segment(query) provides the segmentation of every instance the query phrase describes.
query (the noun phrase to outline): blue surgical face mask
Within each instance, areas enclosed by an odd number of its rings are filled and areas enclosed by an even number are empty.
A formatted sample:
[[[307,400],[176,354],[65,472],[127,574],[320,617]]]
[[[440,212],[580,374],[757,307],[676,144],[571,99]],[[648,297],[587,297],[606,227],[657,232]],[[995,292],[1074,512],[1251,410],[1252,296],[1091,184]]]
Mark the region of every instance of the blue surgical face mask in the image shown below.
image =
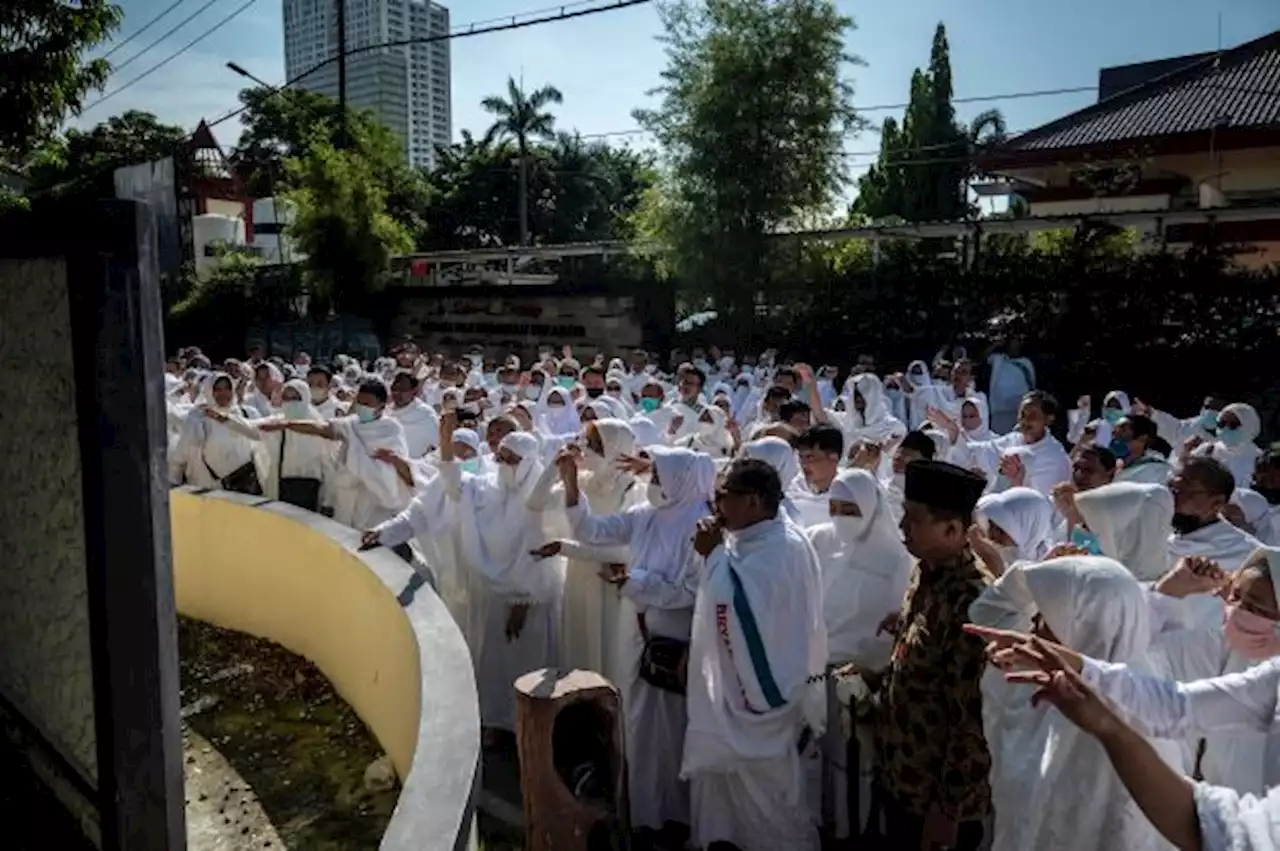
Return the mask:
[[[1111,440],[1108,447],[1115,457],[1119,460],[1127,460],[1130,456],[1130,446],[1128,442],[1118,437]]]
[[[576,383],[576,379],[569,376],[557,376],[556,380],[556,384],[562,388],[567,389],[571,389]]]
[[[476,457],[472,457],[462,461],[460,464],[461,471],[472,474],[478,474],[480,469],[480,459]]]
[[[646,413],[651,413],[657,409],[660,405],[660,400],[652,398],[642,398],[640,401],[640,408]]]
[[[501,387],[502,392],[511,395],[516,395],[518,391],[518,385],[510,384],[502,384]]]
[[[536,401],[540,398],[541,391],[539,387],[530,386],[525,388],[524,393],[527,400]]]
[[[1218,439],[1227,447],[1232,448],[1244,445],[1247,441],[1244,431],[1239,427],[1229,427],[1221,426],[1218,430]]]
[[[1099,540],[1092,532],[1082,527],[1078,526],[1072,529],[1070,536],[1070,542],[1087,550],[1090,555],[1101,556],[1103,555]]]
[[[1203,429],[1209,431],[1216,431],[1219,411],[1204,409],[1199,415],[1197,424]]]
[[[1103,419],[1108,423],[1113,426],[1119,423],[1126,415],[1122,410],[1114,408],[1104,408],[1102,412]]]
[[[284,412],[287,418],[295,420],[305,419],[309,416],[308,406],[305,402],[299,401],[286,401],[283,405]]]
[[[372,422],[377,419],[378,412],[373,409],[357,403],[352,405],[352,413],[356,415],[360,423],[367,424]]]

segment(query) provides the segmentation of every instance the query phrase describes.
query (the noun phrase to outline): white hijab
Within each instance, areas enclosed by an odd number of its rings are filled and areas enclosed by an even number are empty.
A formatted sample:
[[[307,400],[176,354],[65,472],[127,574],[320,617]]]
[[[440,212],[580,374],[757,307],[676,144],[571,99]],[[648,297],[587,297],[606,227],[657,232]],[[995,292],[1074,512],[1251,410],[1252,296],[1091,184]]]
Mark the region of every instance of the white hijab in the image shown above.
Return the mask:
[[[906,432],[905,426],[891,415],[881,379],[871,373],[863,373],[854,377],[846,385],[846,411],[843,416],[847,425],[845,429],[846,447],[861,441],[866,441],[881,444]],[[863,412],[859,413],[854,402],[854,393],[861,396],[865,403]]]
[[[1202,448],[1202,452],[1219,461],[1231,471],[1237,487],[1248,487],[1251,483],[1257,459],[1263,452],[1255,443],[1261,432],[1261,423],[1259,415],[1253,407],[1244,403],[1233,403],[1223,408],[1220,414],[1233,414],[1240,422],[1239,430],[1243,433],[1243,441],[1235,446],[1228,446],[1220,439]]]
[[[784,492],[790,489],[801,470],[797,454],[788,442],[778,437],[766,437],[746,443],[742,449],[742,457],[764,461],[770,465],[778,473]]]
[[[892,637],[876,634],[885,615],[901,606],[915,561],[906,549],[882,487],[871,473],[860,469],[849,469],[840,473],[832,483],[828,496],[832,499],[857,504],[861,517],[836,517],[809,530],[809,535],[821,557],[824,619],[828,635],[829,660],[835,663],[853,661],[873,669],[887,664],[892,647]]]
[[[1139,581],[1155,581],[1168,570],[1167,542],[1173,510],[1173,496],[1166,486],[1152,484],[1116,482],[1077,494],[1075,498],[1076,507],[1089,531],[1095,535],[1103,554],[1126,566]]]
[[[569,391],[557,386],[549,389],[538,402],[534,414],[534,427],[548,437],[561,437],[567,435],[577,435],[581,427],[581,421]],[[549,405],[552,399],[562,402],[562,407],[556,408]]]
[[[1100,744],[1047,704],[1031,709],[1025,704],[1029,691],[1004,683],[1001,677],[984,678],[984,692],[1018,689],[1006,712],[987,719],[987,741],[999,770],[993,772],[993,793],[997,816],[994,850],[1091,848],[1164,849],[1169,847],[1145,818],[1122,785]],[[1023,568],[1026,587],[1041,618],[1061,643],[1089,657],[1144,669],[1151,631],[1148,600],[1140,585],[1123,566],[1108,558],[1082,556],[1057,559]],[[1175,742],[1152,742],[1171,765],[1180,766],[1181,752]]]
[[[659,485],[667,501],[660,509],[648,506],[631,510],[645,514],[638,520],[632,539],[632,570],[645,570],[670,580],[676,579],[687,566],[693,554],[692,539],[697,522],[712,513],[711,502],[717,469],[709,456],[686,449],[652,446],[648,450],[659,479]]]
[[[1040,561],[1049,549],[1054,513],[1053,507],[1049,500],[1037,491],[1024,487],[1016,487],[999,493],[983,496],[977,504],[976,509],[978,516],[996,524],[1010,536],[1015,546],[1014,561]]]
[[[541,515],[527,508],[526,500],[542,473],[537,439],[525,432],[513,432],[501,440],[499,449],[507,449],[520,458],[513,480],[505,479],[500,470],[464,479],[464,499],[470,510],[459,511],[461,551],[466,562],[484,578],[491,592],[513,600],[546,604],[557,600],[563,588],[565,563],[559,558],[540,559],[530,554],[542,543]]]
[[[604,451],[604,455],[598,455],[588,447],[583,449],[584,461],[589,474],[584,479],[582,488],[593,511],[598,514],[611,513],[613,509],[603,507],[620,505],[624,494],[636,486],[636,478],[630,473],[618,468],[617,462],[621,457],[634,455],[636,451],[636,441],[631,429],[623,420],[606,418],[595,421],[593,425],[600,436]]]

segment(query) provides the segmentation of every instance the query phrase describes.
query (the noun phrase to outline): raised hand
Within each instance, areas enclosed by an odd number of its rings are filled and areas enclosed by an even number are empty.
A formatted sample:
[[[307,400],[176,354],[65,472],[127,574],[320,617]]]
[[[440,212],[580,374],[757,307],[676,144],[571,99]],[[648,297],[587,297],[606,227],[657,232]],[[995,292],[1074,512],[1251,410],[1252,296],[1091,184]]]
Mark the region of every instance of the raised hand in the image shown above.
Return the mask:
[[[1230,585],[1230,577],[1217,563],[1204,556],[1187,556],[1180,559],[1170,571],[1158,580],[1154,587],[1156,591],[1167,596],[1181,598],[1198,594],[1223,594]]]
[[[724,540],[723,528],[718,520],[713,517],[708,517],[698,521],[697,530],[693,539],[693,545],[696,552],[705,558],[709,556]]]

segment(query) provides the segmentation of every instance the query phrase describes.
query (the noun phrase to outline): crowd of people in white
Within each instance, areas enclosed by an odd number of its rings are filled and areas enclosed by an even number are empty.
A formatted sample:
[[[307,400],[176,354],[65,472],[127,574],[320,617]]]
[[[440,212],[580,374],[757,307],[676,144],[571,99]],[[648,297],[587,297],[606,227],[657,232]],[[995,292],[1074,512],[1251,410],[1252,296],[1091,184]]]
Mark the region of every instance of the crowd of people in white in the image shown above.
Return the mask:
[[[841,378],[841,370],[711,350],[672,355],[669,374],[643,353],[581,363],[568,348],[526,364],[480,351],[453,360],[406,343],[374,362],[264,359],[261,348],[216,367],[196,348],[171,358],[166,382],[171,483],[265,495],[328,515],[426,568],[472,650],[486,747],[501,747],[514,727],[514,679],[545,666],[601,671],[623,694],[631,823],[659,847],[817,849],[822,824],[833,837],[881,838],[886,848],[1272,850],[1280,841],[1280,754],[1268,747],[1280,708],[1280,450],[1260,448],[1260,417],[1250,405],[1211,397],[1185,420],[1115,390],[1062,411],[1015,346],[990,353],[985,393],[962,352],[881,376],[866,355]]]

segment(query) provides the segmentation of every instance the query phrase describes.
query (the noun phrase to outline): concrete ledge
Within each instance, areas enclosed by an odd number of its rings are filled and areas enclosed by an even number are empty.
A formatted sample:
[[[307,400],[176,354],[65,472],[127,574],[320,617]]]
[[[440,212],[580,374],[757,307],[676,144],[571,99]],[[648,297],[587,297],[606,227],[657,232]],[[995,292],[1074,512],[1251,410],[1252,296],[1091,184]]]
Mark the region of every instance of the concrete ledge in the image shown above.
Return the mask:
[[[391,759],[402,781],[402,794],[380,847],[386,851],[474,848],[473,819],[478,790],[480,742],[476,688],[469,651],[451,616],[429,585],[405,562],[385,548],[358,553],[358,533],[338,523],[290,505],[222,491],[203,492],[181,487],[170,493],[177,609],[185,615],[276,642],[315,663],[370,729]]]

